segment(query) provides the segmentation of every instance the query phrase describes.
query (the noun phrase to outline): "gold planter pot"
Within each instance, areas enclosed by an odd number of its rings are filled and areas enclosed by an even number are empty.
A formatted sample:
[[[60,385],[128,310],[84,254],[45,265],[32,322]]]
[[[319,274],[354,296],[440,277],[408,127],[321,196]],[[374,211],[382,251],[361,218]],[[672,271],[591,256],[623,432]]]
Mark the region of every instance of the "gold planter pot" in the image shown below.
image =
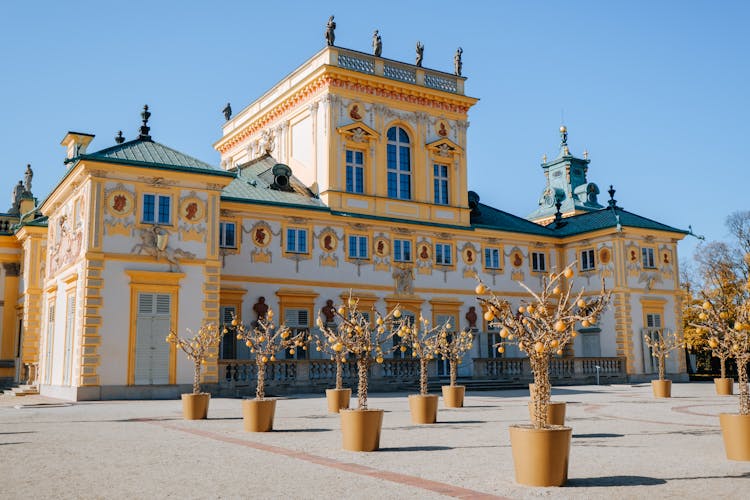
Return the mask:
[[[732,395],[733,393],[734,378],[714,378],[715,387],[717,395]]]
[[[444,407],[449,408],[459,408],[463,407],[463,403],[465,394],[465,386],[442,386],[442,393],[443,397]]]
[[[210,393],[201,393],[197,394],[189,393],[185,393],[181,395],[182,399],[183,415],[186,420],[206,419],[209,405],[210,397]]]
[[[438,396],[429,394],[425,395],[409,395],[408,399],[412,423],[419,424],[432,424],[436,422],[438,401]]]
[[[750,461],[750,415],[720,413],[720,422],[727,460]]]
[[[244,430],[248,432],[270,432],[273,428],[273,422],[275,413],[276,399],[245,399],[242,404],[243,416],[243,422]]]
[[[547,417],[547,423],[550,425],[564,425],[566,410],[566,402],[550,402],[548,406]],[[534,417],[534,405],[532,400],[528,405],[530,418],[533,423]]]
[[[529,425],[513,425],[509,427],[516,482],[520,484],[532,486],[563,486],[567,480],[570,447],[572,432],[570,427],[557,426],[545,429],[535,429]]]
[[[374,451],[379,448],[380,436],[384,411],[379,409],[340,409],[341,421],[341,426],[343,441],[343,449],[350,451]]]
[[[651,383],[654,397],[659,398],[671,398],[671,380],[652,380]]]
[[[339,409],[345,409],[349,408],[351,393],[351,388],[333,389],[326,389],[326,395],[328,411],[330,413],[339,413]]]

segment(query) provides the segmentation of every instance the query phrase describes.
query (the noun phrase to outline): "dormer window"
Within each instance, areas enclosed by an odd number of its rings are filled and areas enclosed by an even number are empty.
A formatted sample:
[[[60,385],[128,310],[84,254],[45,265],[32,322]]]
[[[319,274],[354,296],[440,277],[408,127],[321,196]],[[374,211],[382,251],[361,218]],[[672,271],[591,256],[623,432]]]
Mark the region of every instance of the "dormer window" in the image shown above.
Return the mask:
[[[411,157],[410,140],[406,131],[400,127],[391,127],[387,133],[387,181],[388,197],[407,200],[411,200]]]

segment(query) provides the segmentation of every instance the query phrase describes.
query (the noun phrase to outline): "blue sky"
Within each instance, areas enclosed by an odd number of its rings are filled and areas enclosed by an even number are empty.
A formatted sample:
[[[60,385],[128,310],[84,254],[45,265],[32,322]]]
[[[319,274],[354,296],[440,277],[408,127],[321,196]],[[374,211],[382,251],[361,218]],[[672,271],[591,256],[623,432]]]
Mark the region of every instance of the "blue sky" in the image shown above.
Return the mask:
[[[112,146],[118,129],[129,139],[136,136],[142,104],[150,104],[154,139],[217,166],[219,156],[210,145],[220,137],[223,105],[230,100],[236,113],[323,46],[323,30],[329,14],[337,16],[336,45],[369,52],[372,29],[381,30],[384,57],[412,62],[417,39],[425,44],[424,66],[451,72],[455,48],[462,46],[467,94],[481,99],[470,113],[468,159],[470,188],[478,192],[482,201],[521,216],[532,212],[545,183],[539,163],[543,154],[557,154],[561,113],[568,128],[571,151],[580,156],[585,148],[590,152],[589,180],[599,184],[604,199],[610,183],[616,187],[618,204],[632,211],[684,229],[689,225],[709,239],[726,239],[724,218],[733,211],[750,209],[747,195],[749,176],[744,162],[750,129],[748,123],[750,2],[712,1],[614,2],[542,1],[432,2],[379,1],[370,3],[309,1],[267,2],[89,2],[6,2],[0,20],[0,143],[4,181],[0,186],[0,211],[8,207],[12,188],[30,162],[35,170],[34,192],[41,200],[63,174],[64,149],[58,144],[68,129],[97,134],[90,151]],[[698,240],[688,237],[680,246],[681,260],[689,259]]]

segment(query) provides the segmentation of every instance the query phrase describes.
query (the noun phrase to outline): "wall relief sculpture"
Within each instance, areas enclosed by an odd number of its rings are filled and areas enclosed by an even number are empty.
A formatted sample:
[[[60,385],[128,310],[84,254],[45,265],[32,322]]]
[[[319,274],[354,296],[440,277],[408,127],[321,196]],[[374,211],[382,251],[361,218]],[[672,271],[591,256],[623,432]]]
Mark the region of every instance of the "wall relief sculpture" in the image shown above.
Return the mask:
[[[165,229],[155,225],[155,226],[145,228],[140,231],[141,242],[135,245],[130,252],[133,254],[144,254],[153,256],[157,260],[163,257],[169,264],[170,272],[181,271],[178,259],[195,259],[195,254],[183,250],[178,248],[174,249],[169,246],[170,233]]]

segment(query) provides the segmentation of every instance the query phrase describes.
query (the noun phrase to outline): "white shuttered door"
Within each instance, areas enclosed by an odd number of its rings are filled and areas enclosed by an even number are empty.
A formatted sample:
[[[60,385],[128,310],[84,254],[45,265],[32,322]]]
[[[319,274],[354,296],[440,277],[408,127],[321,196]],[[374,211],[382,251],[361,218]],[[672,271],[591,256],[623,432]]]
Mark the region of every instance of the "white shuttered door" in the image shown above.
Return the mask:
[[[64,348],[63,384],[67,386],[71,385],[71,375],[73,359],[73,344],[75,321],[75,312],[76,300],[75,293],[70,293],[66,299],[67,304],[66,313],[65,339]]]
[[[135,357],[135,385],[168,384],[169,379],[170,344],[164,341],[170,330],[171,312],[171,295],[154,293],[138,293],[137,308],[138,306],[137,317]]]

